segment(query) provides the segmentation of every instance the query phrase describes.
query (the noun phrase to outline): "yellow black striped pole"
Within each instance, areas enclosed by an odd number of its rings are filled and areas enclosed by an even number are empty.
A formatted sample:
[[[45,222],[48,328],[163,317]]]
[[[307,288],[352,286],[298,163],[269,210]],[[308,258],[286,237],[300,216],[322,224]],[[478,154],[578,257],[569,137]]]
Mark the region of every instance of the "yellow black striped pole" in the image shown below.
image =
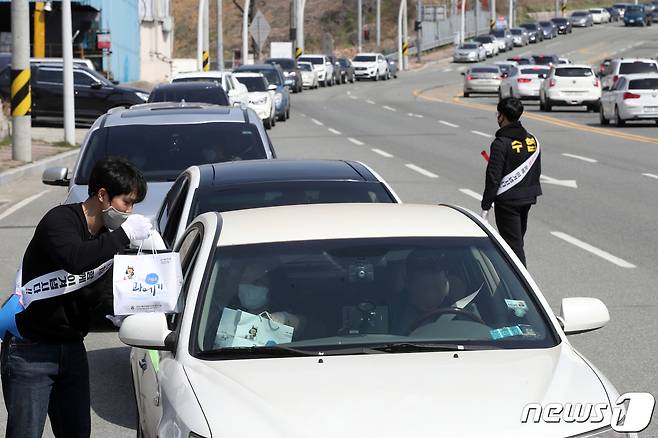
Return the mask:
[[[492,19],[491,19],[489,23],[490,27],[490,29],[494,29],[496,24],[496,20]]]
[[[202,60],[202,67],[203,71],[208,71],[209,69],[209,52],[205,50],[203,51]]]
[[[404,57],[408,55],[409,46],[408,42],[404,42],[402,48]]]
[[[295,54],[295,58],[298,59],[303,53],[303,49],[297,46]]]
[[[22,70],[11,70],[11,116],[21,116],[30,115],[31,111],[31,93],[30,78],[31,74],[30,67]]]

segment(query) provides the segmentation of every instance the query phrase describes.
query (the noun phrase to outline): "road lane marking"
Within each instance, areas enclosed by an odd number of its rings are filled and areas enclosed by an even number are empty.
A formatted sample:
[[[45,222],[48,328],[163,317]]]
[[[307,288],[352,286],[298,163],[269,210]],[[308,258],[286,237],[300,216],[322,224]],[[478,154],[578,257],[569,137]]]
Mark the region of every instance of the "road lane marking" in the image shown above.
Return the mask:
[[[414,117],[419,118],[423,118],[425,117],[421,114],[414,114]]]
[[[49,189],[38,193],[20,201],[6,210],[0,214],[0,221],[19,210],[38,198],[47,193],[51,191]]]
[[[410,117],[413,117],[414,115],[414,114],[410,112],[411,113],[406,114]]]
[[[396,110],[396,109],[389,106],[383,106],[384,109],[395,112]]]
[[[358,97],[353,95],[349,95],[350,98],[356,100],[358,99]]]
[[[489,134],[474,130],[471,130],[471,133],[485,137],[490,138],[494,137],[493,136]]]
[[[367,103],[370,104],[375,105],[376,103],[374,101],[370,100],[366,100]]]
[[[561,180],[547,176],[541,173],[540,178],[540,182],[555,185],[572,188],[578,188],[576,180]]]
[[[409,164],[405,164],[406,167],[429,178],[438,178],[439,176],[429,171],[422,168],[411,163],[407,163]]]
[[[349,137],[346,139],[354,144],[359,145],[363,145],[364,143],[354,138],[350,137]]]
[[[478,193],[474,191],[467,188],[462,188],[458,190],[464,194],[478,200],[478,201],[482,201],[482,196]]]
[[[302,117],[307,117],[306,114],[302,113],[297,113]]]
[[[328,131],[332,133],[337,135],[341,135],[341,132],[337,130],[332,128],[328,128]]]
[[[590,163],[596,163],[599,162],[595,159],[590,158],[582,156],[567,153],[563,153],[560,155],[567,157],[576,159],[584,161]]]
[[[438,123],[454,128],[459,128],[459,125],[449,122],[442,120],[438,120]]]
[[[387,152],[376,148],[372,148],[371,150],[376,153],[387,158],[392,158],[393,156],[393,155]]]
[[[311,118],[312,122],[319,126],[323,126],[324,124],[318,120],[314,118]]]
[[[636,266],[605,251],[591,245],[565,233],[554,231],[550,233],[556,237],[574,245],[580,248],[606,260],[618,266],[625,268],[636,268]]]
[[[653,174],[649,173],[644,173],[641,175],[651,178],[658,179],[658,175]]]

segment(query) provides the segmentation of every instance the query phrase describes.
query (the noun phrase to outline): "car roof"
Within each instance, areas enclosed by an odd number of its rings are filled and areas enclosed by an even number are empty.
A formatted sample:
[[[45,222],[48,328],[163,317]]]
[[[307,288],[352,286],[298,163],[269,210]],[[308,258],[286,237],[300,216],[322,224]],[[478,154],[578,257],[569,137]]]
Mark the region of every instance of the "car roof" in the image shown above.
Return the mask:
[[[372,52],[361,52],[359,53],[358,53],[354,56],[376,56],[381,55],[380,53]]]
[[[179,73],[173,76],[172,81],[173,79],[192,78],[206,78],[204,77],[213,78],[222,78],[226,74],[232,72],[221,70],[213,70],[209,71],[198,71]]]
[[[256,72],[235,72],[234,75],[236,78],[247,77],[259,77],[264,78],[264,76],[262,73]]]
[[[214,88],[218,88],[223,89],[219,83],[212,81],[194,81],[186,82],[182,82],[168,83],[159,84],[155,86],[153,90],[160,90],[158,91],[167,90],[193,90]]]
[[[226,246],[274,242],[361,238],[426,237],[488,237],[479,225],[463,213],[449,206],[431,205],[370,203],[365,204],[345,203],[343,204],[320,204],[270,207],[226,212],[221,213],[222,227],[218,242],[218,246]],[[350,220],[340,220],[348,216]]]
[[[593,70],[592,66],[585,64],[561,64],[556,66],[555,65],[555,69],[574,68],[584,68],[588,69]]]
[[[297,181],[348,181],[377,182],[378,180],[365,166],[358,162],[343,160],[314,160],[310,159],[288,160],[264,160],[249,160],[217,163],[198,166],[201,176],[200,187],[221,186],[250,183]]]
[[[273,64],[268,64],[262,63],[264,64],[254,64],[242,65],[236,68],[235,71],[236,72],[252,70],[276,70],[281,67],[280,66]]]
[[[623,75],[624,78],[630,81],[631,80],[643,79],[648,78],[658,78],[658,73],[638,73],[634,74],[627,74]]]
[[[161,102],[135,105],[129,108],[116,107],[110,110],[100,126],[152,125],[163,124],[185,124],[223,122],[244,123],[256,123],[257,116],[253,112],[244,108],[224,106],[200,103],[188,103]]]

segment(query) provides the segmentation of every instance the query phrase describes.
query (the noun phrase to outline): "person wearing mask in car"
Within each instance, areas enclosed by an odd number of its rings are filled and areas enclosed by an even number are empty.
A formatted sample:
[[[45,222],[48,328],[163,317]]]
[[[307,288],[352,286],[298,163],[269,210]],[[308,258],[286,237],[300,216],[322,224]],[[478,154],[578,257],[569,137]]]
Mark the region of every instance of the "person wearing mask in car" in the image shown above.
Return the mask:
[[[91,434],[89,371],[86,351],[83,341],[90,328],[91,309],[97,305],[103,281],[95,281],[111,274],[111,264],[114,256],[131,242],[147,239],[152,226],[148,219],[132,212],[134,205],[145,198],[147,187],[142,173],[128,161],[120,158],[109,158],[96,163],[90,174],[87,199],[81,203],[56,206],[45,214],[38,224],[23,257],[17,278],[16,291],[2,310],[2,318],[7,317],[6,308],[19,297],[19,311],[11,316],[13,320],[9,331],[2,330],[3,341],[0,355],[2,386],[7,415],[6,438],[37,438],[42,436],[48,414],[55,437],[86,438]]]
[[[481,202],[482,214],[485,220],[493,204],[495,211],[496,225],[499,233],[515,253],[525,266],[524,237],[527,227],[528,214],[531,207],[542,193],[540,182],[541,166],[540,146],[538,140],[521,125],[520,118],[524,109],[520,99],[509,97],[499,101],[497,108],[497,122],[500,128],[496,133],[496,137],[491,145],[485,180],[485,187]]]

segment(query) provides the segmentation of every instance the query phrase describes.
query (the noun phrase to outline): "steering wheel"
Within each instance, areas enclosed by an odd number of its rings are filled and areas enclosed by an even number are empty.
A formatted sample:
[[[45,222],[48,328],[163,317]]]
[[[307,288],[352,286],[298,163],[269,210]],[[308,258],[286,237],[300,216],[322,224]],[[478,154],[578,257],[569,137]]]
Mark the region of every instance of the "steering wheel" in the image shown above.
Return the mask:
[[[422,316],[414,321],[411,325],[410,332],[412,332],[429,320],[437,317],[444,314],[453,314],[467,317],[472,320],[481,324],[486,325],[486,324],[481,317],[474,313],[466,310],[454,307],[448,307],[446,308],[439,308],[432,311]]]

